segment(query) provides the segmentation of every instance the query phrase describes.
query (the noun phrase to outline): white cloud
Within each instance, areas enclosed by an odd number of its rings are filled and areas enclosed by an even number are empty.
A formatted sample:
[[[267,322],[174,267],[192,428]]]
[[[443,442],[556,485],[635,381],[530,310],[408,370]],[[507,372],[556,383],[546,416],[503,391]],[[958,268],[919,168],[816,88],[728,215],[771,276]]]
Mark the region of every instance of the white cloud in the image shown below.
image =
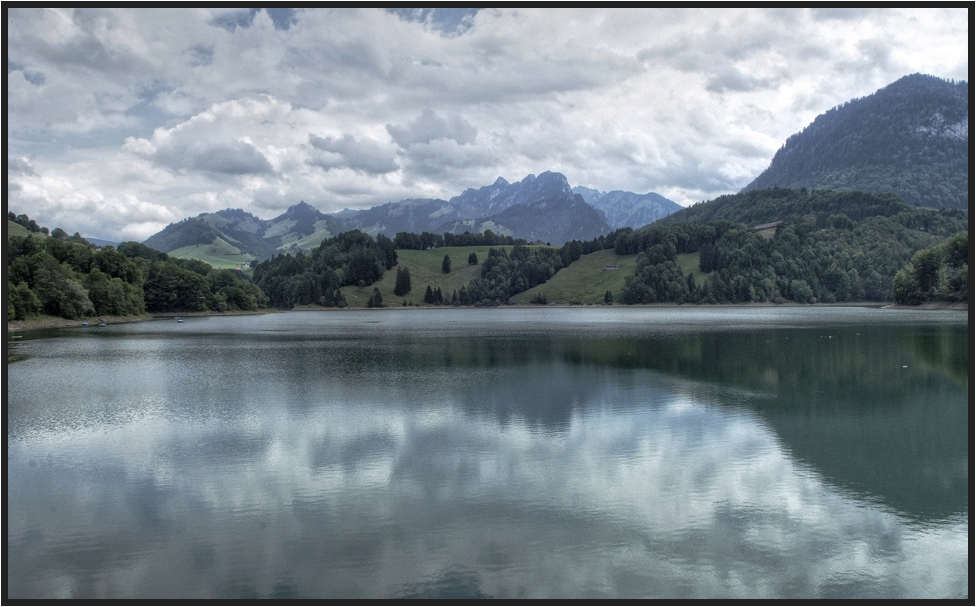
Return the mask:
[[[304,199],[326,212],[417,196],[449,197],[503,176],[511,180],[547,170],[562,171],[572,183],[608,190],[657,191],[684,204],[738,190],[764,169],[782,142],[834,105],[869,93],[911,72],[965,80],[969,69],[967,12],[963,9],[847,10],[545,9],[391,13],[372,9],[300,9],[292,11],[221,9],[39,9],[14,7],[8,11],[8,157],[30,159],[41,180],[10,170],[9,207],[46,223],[63,217],[66,229],[87,221],[55,198],[54,182],[74,191],[92,191],[90,213],[106,213],[126,200],[148,200],[178,219],[226,202],[271,213]],[[121,233],[139,235],[158,220],[131,210]],[[167,174],[165,184],[144,177],[144,167]],[[207,208],[191,207],[190,201],[207,200]],[[325,148],[310,145],[312,134]]]
[[[346,167],[369,174],[381,174],[393,172],[399,168],[395,160],[393,151],[368,138],[357,140],[352,135],[346,134],[341,138],[309,136],[309,141],[313,148],[327,153],[323,155],[316,155],[310,162],[327,170],[338,167]]]

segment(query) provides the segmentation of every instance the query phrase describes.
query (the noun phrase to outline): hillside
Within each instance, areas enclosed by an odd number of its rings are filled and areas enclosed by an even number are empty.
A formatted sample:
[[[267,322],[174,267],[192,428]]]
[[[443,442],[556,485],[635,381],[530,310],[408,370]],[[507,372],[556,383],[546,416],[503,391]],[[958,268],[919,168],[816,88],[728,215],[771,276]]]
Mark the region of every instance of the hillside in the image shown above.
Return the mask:
[[[480,276],[481,264],[488,256],[489,246],[473,246],[469,247],[443,247],[425,250],[398,250],[398,268],[408,268],[411,276],[411,291],[403,296],[394,295],[396,269],[385,272],[383,278],[366,288],[349,285],[341,289],[347,305],[366,307],[368,299],[374,288],[378,288],[387,307],[402,306],[403,301],[416,306],[424,306],[424,297],[428,284],[432,289],[440,288],[442,293],[450,298],[453,292],[466,286],[474,279]],[[445,254],[452,259],[452,271],[446,274],[442,272],[442,264]],[[467,260],[472,251],[478,256],[479,264],[475,265],[468,264]],[[494,248],[511,250],[512,247],[496,247]]]
[[[212,243],[203,245],[190,245],[168,252],[171,257],[183,259],[193,259],[205,262],[216,269],[244,269],[249,262],[255,258],[253,255],[242,253],[239,248],[232,245],[223,239],[218,237]]]
[[[636,255],[618,255],[612,250],[607,249],[584,255],[567,267],[563,268],[547,282],[512,297],[510,302],[518,304],[530,304],[535,297],[544,294],[549,304],[604,304],[606,291],[610,290],[615,298],[624,290],[626,278],[633,275],[636,265]],[[605,269],[618,264],[619,269]]]
[[[773,187],[894,192],[911,205],[933,208],[969,209],[969,162],[968,83],[943,80],[932,76],[914,74],[906,76],[866,97],[852,100],[819,116],[801,132],[791,136],[773,158],[770,166],[742,191]]]
[[[920,251],[934,246],[967,228],[967,213],[957,209],[936,210],[911,207],[892,193],[805,191],[773,188],[726,196],[688,208],[637,231],[617,235],[613,246],[618,254],[638,254],[636,270],[620,298],[624,303],[683,302],[711,303],[772,302],[794,301],[802,303],[860,301],[891,301],[894,276]],[[680,256],[697,252],[701,274],[694,274]]]

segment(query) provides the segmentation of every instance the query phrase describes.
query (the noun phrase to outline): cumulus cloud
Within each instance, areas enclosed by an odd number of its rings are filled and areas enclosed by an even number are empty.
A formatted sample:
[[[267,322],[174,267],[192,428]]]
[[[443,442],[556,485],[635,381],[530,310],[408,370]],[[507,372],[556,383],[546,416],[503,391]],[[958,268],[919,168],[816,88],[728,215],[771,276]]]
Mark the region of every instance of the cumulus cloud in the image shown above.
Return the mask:
[[[365,137],[358,141],[348,133],[341,138],[327,137],[323,138],[311,134],[308,139],[313,148],[329,153],[325,155],[316,155],[309,162],[327,170],[332,168],[343,167],[372,174],[381,174],[396,171],[399,167],[392,152],[371,139]]]
[[[273,169],[267,159],[251,144],[244,141],[230,141],[210,143],[192,142],[181,140],[157,149],[153,155],[154,160],[171,168],[185,170],[194,170],[235,175],[270,173]]]
[[[958,80],[969,77],[968,23],[964,9],[807,10],[587,9],[244,9],[48,9],[15,7],[8,10],[8,158],[29,158],[40,181],[11,169],[10,207],[35,217],[34,200],[58,200],[55,182],[93,193],[91,213],[107,212],[125,200],[152,201],[177,219],[230,205],[273,213],[303,199],[328,212],[419,196],[449,198],[465,188],[550,170],[564,172],[571,183],[607,190],[657,191],[684,204],[738,190],[763,170],[784,140],[831,106],[868,94],[906,74],[920,72]],[[136,235],[158,220],[147,215],[141,222],[134,215],[127,233]],[[120,163],[86,177],[93,163]]]
[[[498,161],[490,149],[467,145],[460,145],[456,139],[439,138],[431,141],[412,145],[404,155],[407,159],[407,170],[413,175],[431,178],[468,169],[494,166]]]
[[[401,146],[405,147],[418,143],[428,143],[437,139],[451,139],[461,145],[473,142],[477,135],[477,129],[461,116],[454,116],[444,119],[428,108],[423,111],[419,117],[403,126],[388,124],[386,128],[393,140]]]

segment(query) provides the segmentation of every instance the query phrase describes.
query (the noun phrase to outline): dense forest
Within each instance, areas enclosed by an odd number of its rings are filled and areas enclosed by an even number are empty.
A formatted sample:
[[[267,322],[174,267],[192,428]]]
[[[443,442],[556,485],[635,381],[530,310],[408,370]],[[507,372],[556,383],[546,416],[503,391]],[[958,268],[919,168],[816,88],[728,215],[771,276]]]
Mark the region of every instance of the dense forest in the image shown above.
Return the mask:
[[[358,230],[353,230],[325,240],[310,254],[280,254],[255,266],[253,272],[254,283],[266,294],[273,307],[291,308],[295,305],[313,304],[342,307],[346,305],[340,287],[347,285],[369,286],[380,279],[386,271],[398,264],[394,241],[381,234],[376,239]]]
[[[911,259],[895,276],[893,281],[892,296],[897,303],[916,305],[926,301],[944,301],[949,302],[968,301],[968,275],[969,269],[968,230],[954,235],[939,245],[919,251]]]
[[[775,188],[724,197],[686,209],[635,232],[616,236],[615,247],[617,254],[638,253],[637,271],[620,298],[624,303],[681,302],[721,303],[794,301],[804,303],[868,300],[890,301],[894,277],[917,252],[967,228],[966,214],[959,210],[934,211],[910,206],[893,195],[858,192],[811,191]],[[677,269],[676,254],[699,253],[700,270],[708,275],[703,285]],[[757,224],[775,224],[762,230],[754,229]]]
[[[266,306],[263,293],[236,271],[214,269],[201,261],[170,258],[163,253],[136,242],[121,243],[117,249],[110,246],[99,249],[90,245],[78,235],[68,237],[64,231],[57,228],[48,236],[9,237],[7,244],[7,320],[21,320],[40,314],[76,319],[99,315],[133,315],[147,312],[253,310]]]

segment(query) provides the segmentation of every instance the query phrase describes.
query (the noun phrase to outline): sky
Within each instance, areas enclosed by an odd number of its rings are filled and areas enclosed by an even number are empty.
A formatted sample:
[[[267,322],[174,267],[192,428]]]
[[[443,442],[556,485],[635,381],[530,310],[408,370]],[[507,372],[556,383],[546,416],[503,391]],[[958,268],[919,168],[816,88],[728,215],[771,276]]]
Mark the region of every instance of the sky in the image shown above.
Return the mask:
[[[7,11],[7,210],[28,215],[42,225],[110,240],[143,240],[172,222],[226,208],[241,208],[267,220],[302,200],[327,213],[413,198],[449,198],[502,177],[513,182],[548,170],[563,173],[572,184],[608,191],[656,192],[683,205],[738,191],[762,172],[785,140],[831,107],[869,94],[907,74],[919,72],[949,79],[969,79],[969,17],[966,9],[493,9],[77,9],[12,8]]]

